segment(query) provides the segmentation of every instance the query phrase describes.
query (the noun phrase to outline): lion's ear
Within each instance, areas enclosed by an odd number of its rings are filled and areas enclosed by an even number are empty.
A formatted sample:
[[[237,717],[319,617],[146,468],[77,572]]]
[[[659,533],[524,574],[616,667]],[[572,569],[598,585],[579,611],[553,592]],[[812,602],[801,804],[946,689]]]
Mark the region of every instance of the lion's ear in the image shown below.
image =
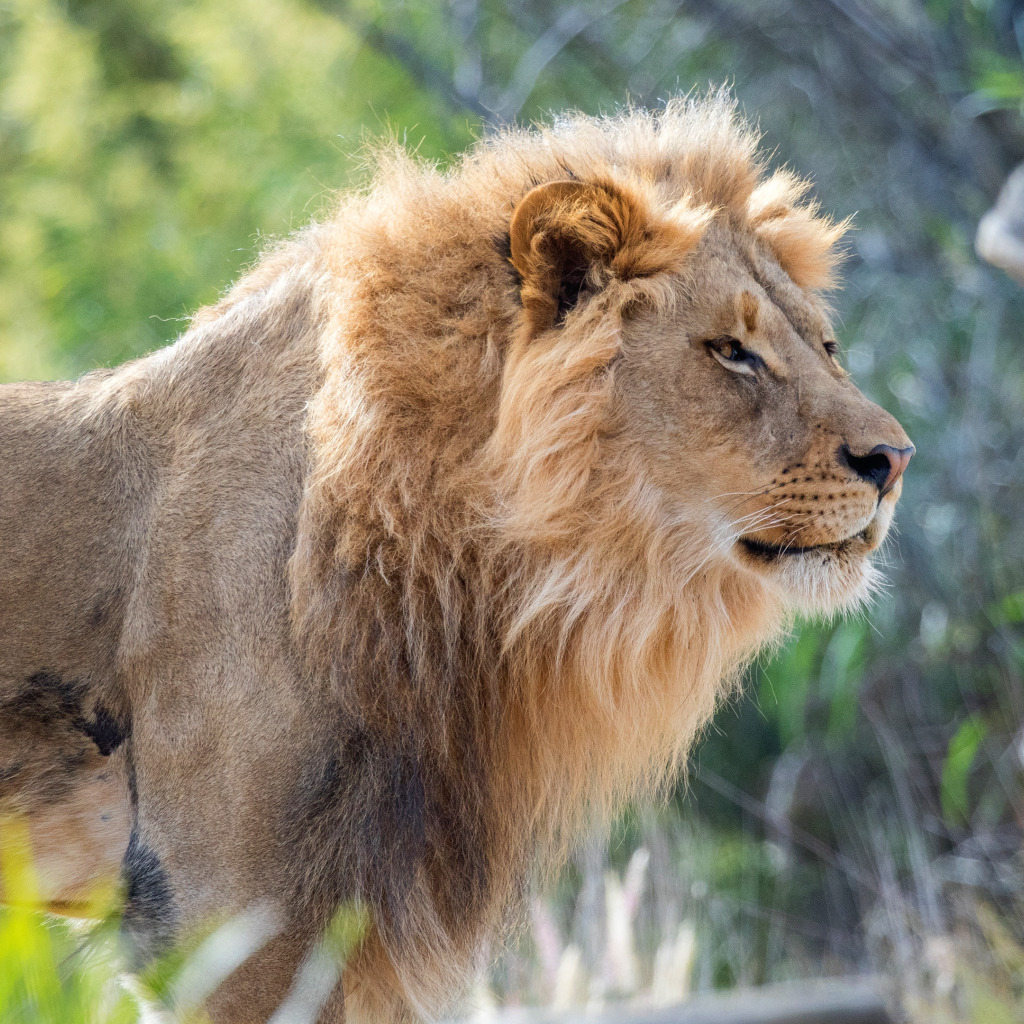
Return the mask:
[[[610,278],[625,280],[673,269],[698,242],[707,218],[688,218],[675,215],[655,220],[642,197],[615,183],[563,180],[535,186],[516,206],[510,225],[511,262],[522,279],[521,297],[532,331],[538,332],[559,324],[587,293],[598,289]]]

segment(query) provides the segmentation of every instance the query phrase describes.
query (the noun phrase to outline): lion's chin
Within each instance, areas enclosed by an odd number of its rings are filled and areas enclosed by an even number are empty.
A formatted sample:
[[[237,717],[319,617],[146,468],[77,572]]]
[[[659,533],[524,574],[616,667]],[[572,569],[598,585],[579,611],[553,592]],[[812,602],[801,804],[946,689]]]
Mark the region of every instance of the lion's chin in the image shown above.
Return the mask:
[[[871,521],[856,533],[836,541],[807,547],[791,546],[774,546],[754,537],[740,537],[734,545],[734,556],[743,565],[771,583],[778,590],[783,601],[796,612],[813,615],[827,615],[854,609],[863,603],[877,587],[879,575],[872,563],[872,554],[882,543],[890,527],[895,502],[882,499]]]

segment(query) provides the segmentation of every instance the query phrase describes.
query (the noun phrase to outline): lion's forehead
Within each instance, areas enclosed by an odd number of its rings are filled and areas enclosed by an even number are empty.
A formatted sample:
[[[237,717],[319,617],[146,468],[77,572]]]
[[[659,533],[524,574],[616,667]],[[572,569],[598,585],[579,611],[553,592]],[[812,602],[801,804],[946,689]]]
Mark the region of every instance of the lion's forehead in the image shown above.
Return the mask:
[[[798,287],[769,250],[747,229],[725,223],[713,226],[706,234],[693,265],[704,264],[705,276],[718,280],[718,304],[732,309],[737,293],[745,291],[754,296],[766,317],[771,318],[773,313],[781,314],[781,322],[789,326],[798,337],[810,343],[818,342],[833,335],[828,307],[817,294]]]

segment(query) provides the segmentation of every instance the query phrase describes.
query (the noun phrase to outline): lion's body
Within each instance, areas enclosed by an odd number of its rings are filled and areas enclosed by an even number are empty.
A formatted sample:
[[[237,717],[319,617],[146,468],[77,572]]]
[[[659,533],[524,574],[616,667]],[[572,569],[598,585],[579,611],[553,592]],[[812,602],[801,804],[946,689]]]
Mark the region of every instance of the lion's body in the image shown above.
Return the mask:
[[[0,416],[0,443],[6,455],[0,500],[0,529],[9,542],[0,572],[0,676],[4,681],[5,727],[13,732],[0,749],[23,810],[89,801],[96,815],[114,814],[107,864],[90,857],[96,878],[118,866],[129,838],[123,813],[131,788],[138,792],[147,851],[169,830],[175,847],[161,873],[139,881],[138,936],[147,947],[189,916],[193,900],[202,914],[214,912],[201,891],[217,865],[232,864],[215,899],[229,913],[280,883],[270,859],[240,850],[273,850],[273,807],[295,800],[284,772],[299,768],[296,758],[275,766],[267,751],[300,747],[308,737],[300,678],[289,635],[285,567],[292,545],[304,471],[303,410],[316,386],[317,358],[311,331],[261,334],[259,320],[236,317],[233,322],[118,372],[89,375],[73,385],[25,385],[6,388]],[[68,836],[57,833],[40,866],[50,900],[70,904],[87,895],[78,878],[46,878],[46,857],[67,853]],[[106,722],[109,764],[80,727]],[[46,716],[50,739],[20,727],[19,718]],[[184,883],[159,907],[160,888],[179,866]],[[86,774],[106,777],[108,801],[100,799],[95,782],[83,790]],[[292,314],[302,298],[294,293],[281,297]]]
[[[144,957],[208,920],[266,904],[276,915],[278,934],[209,1001],[216,1020],[264,1020],[282,998],[301,959],[340,904],[366,907],[370,930],[344,975],[346,1016],[379,1021],[438,1011],[456,991],[481,941],[514,907],[538,854],[557,855],[585,814],[603,812],[668,777],[738,667],[785,623],[785,592],[753,566],[721,553],[718,530],[739,504],[707,511],[726,494],[768,494],[778,481],[751,479],[727,430],[747,429],[770,476],[810,449],[823,468],[832,440],[822,421],[840,405],[860,417],[841,437],[869,429],[868,404],[836,372],[806,367],[823,376],[811,399],[725,427],[694,376],[677,380],[662,311],[711,322],[710,296],[749,279],[764,298],[760,330],[816,338],[826,322],[811,289],[827,279],[837,229],[798,206],[792,182],[757,192],[752,139],[721,100],[603,124],[580,119],[558,133],[514,133],[442,176],[393,158],[375,189],[275,251],[171,348],[72,384],[12,385],[0,392],[0,636],[0,798],[30,815],[54,905],[73,905],[88,881],[122,864],[127,886],[126,930]],[[612,222],[617,240],[608,268],[567,284],[532,217],[565,202],[602,209],[570,242],[598,246]],[[806,509],[804,531],[847,516],[866,537],[876,511],[853,513],[837,488],[835,508]],[[828,550],[848,601],[859,582],[846,541]],[[743,517],[770,531],[790,528],[752,512]],[[745,298],[745,329],[754,332],[758,314]],[[701,352],[700,374],[726,374]],[[826,606],[818,579],[805,603]],[[340,1014],[340,986],[322,1019]]]

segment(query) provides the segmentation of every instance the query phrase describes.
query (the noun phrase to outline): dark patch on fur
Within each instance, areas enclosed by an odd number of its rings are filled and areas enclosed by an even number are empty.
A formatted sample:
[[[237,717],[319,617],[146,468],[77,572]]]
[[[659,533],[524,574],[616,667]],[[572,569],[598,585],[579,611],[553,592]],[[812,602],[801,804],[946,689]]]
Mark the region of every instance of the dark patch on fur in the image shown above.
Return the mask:
[[[131,728],[130,719],[122,722],[118,719],[103,705],[97,705],[94,711],[94,718],[93,722],[83,721],[82,730],[96,745],[101,755],[108,756],[122,744],[130,734]]]
[[[132,743],[128,742],[125,747],[125,761],[124,759],[126,782],[130,803],[133,813],[137,811],[138,805],[138,786],[137,773],[133,753]]]
[[[324,904],[317,909],[329,914],[340,902],[359,896],[377,910],[400,931],[410,892],[424,854],[424,792],[419,760],[411,750],[357,727],[345,732],[335,753],[328,754],[302,777],[295,825],[296,837],[316,875],[304,897]]]
[[[177,913],[169,880],[155,852],[141,841],[137,828],[133,828],[122,863],[122,873],[126,894],[121,924],[122,932],[130,941],[134,969],[139,969],[167,948],[173,941],[177,917]]]
[[[478,915],[490,895],[487,830],[484,823],[484,795],[451,771],[445,772],[435,754],[417,748],[411,736],[384,736],[362,727],[349,727],[332,753],[326,753],[301,776],[295,812],[284,840],[291,851],[291,861],[302,866],[296,881],[305,911],[322,924],[341,903],[358,898],[370,907],[377,927],[390,943],[401,944],[409,930],[411,891],[421,877],[443,924],[454,933]]]
[[[80,717],[87,687],[78,680],[65,680],[55,672],[42,670],[28,677],[24,685],[5,704],[4,711],[26,721],[45,725],[59,720],[72,721]]]
[[[61,728],[76,730],[92,740],[102,755],[107,756],[119,746],[130,733],[130,720],[121,720],[102,704],[97,704],[90,715],[85,711],[89,696],[87,684],[78,679],[67,680],[51,670],[41,670],[28,677],[23,686],[9,699],[0,703],[0,712],[7,722],[16,722],[19,729],[41,731],[49,738],[55,738]],[[77,750],[73,755],[76,767],[83,760],[84,754]],[[71,755],[64,754],[65,761]]]
[[[28,677],[20,687],[0,701],[0,799],[25,807],[61,802],[75,786],[76,776],[88,757],[89,745],[80,728],[82,711],[89,688],[79,680],[66,680],[53,670],[41,670]]]
[[[493,839],[489,832],[482,770],[474,770],[472,763],[472,748],[464,748],[460,775],[455,776],[439,771],[432,773],[426,801],[427,837],[427,855],[425,863],[439,916],[451,932],[455,932],[467,918],[471,920],[486,904],[491,894],[491,880],[488,859]]]

